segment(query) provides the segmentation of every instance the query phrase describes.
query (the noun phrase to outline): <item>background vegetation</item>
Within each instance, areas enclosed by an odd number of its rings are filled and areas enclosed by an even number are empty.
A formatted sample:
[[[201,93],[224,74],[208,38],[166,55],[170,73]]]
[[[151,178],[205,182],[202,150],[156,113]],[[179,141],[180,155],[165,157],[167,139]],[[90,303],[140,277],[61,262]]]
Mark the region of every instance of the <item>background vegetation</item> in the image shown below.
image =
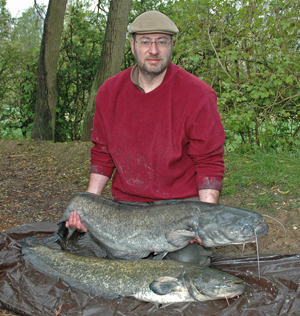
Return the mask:
[[[300,95],[299,90],[300,4],[298,0],[254,0],[244,1],[222,0],[145,0],[132,2],[129,23],[142,12],[153,9],[160,10],[172,18],[180,30],[174,46],[173,62],[207,82],[215,89],[218,95],[218,104],[226,132],[226,151],[238,150],[243,152],[273,149],[279,152],[299,146],[300,138],[299,105]],[[79,140],[82,132],[83,119],[92,82],[98,65],[104,38],[109,5],[109,1],[69,0],[64,23],[64,29],[60,47],[58,70],[58,88],[59,98],[56,118],[55,141],[61,142]],[[12,18],[6,8],[6,0],[0,1],[0,139],[30,138],[35,111],[37,82],[37,70],[45,7],[37,7],[26,10],[20,18]],[[126,69],[134,64],[130,49],[130,41],[127,39],[122,69]]]

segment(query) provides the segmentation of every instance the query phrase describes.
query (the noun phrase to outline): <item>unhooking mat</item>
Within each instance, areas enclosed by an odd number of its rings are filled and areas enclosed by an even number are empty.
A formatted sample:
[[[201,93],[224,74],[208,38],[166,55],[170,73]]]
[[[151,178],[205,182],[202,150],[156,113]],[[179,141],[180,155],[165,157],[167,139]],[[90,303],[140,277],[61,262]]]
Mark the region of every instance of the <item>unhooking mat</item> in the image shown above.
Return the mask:
[[[23,260],[18,241],[33,235],[36,239],[42,239],[52,234],[57,230],[57,225],[52,223],[34,223],[19,226],[0,234],[0,306],[13,311],[21,315],[59,316],[63,315],[86,316],[94,315],[109,316],[136,316],[140,315],[173,316],[220,316],[285,316],[300,315],[300,255],[296,254],[288,255],[260,255],[260,276],[258,272],[257,260],[254,256],[250,256],[222,259],[217,259],[212,263],[212,267],[238,276],[247,283],[247,291],[237,299],[221,300],[202,302],[173,304],[166,306],[158,306],[152,303],[141,302],[136,300],[123,298],[110,301],[99,297],[94,297],[69,287],[60,279],[51,277],[36,270],[28,263]]]

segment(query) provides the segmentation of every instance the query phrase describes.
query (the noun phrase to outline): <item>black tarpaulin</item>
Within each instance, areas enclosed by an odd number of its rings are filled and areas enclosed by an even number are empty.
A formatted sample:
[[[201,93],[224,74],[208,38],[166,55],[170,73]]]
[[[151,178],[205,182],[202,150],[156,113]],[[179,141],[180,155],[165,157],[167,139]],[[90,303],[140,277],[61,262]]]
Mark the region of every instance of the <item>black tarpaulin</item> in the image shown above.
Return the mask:
[[[300,255],[296,254],[268,255],[261,255],[259,264],[260,268],[260,276],[256,258],[252,256],[222,259],[217,259],[212,263],[212,267],[238,276],[246,282],[248,291],[238,298],[226,300],[220,300],[182,304],[174,304],[163,307],[131,299],[116,299],[111,301],[97,297],[93,297],[69,287],[60,279],[51,277],[36,270],[27,262],[23,261],[18,241],[33,235],[36,239],[44,239],[57,230],[57,225],[52,223],[35,223],[19,226],[0,234],[0,305],[4,308],[9,309],[21,315],[75,315],[128,316],[149,315],[208,316],[220,315],[237,316],[285,316],[300,315]]]

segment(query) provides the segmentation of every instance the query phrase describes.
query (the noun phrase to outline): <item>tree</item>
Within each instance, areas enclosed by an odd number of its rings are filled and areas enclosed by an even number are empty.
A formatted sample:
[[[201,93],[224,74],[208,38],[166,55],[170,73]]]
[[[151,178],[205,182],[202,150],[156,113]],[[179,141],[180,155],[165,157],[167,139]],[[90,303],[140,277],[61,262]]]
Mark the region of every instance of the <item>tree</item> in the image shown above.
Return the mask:
[[[49,0],[48,8],[44,24],[44,29],[40,53],[38,73],[38,84],[35,116],[32,133],[32,138],[35,139],[54,140],[55,123],[56,115],[56,107],[58,98],[57,85],[57,63],[61,36],[63,28],[64,16],[66,8],[67,0]]]
[[[88,101],[83,128],[82,141],[89,141],[90,139],[92,129],[95,106],[96,95],[99,88],[104,82],[108,78],[118,73],[121,69],[125,46],[127,26],[129,13],[131,4],[131,0],[111,0],[109,12],[107,20],[107,25],[99,66],[92,85]]]
[[[98,67],[105,34],[107,19],[107,13],[102,10],[98,12],[93,8],[91,0],[87,1],[69,0],[64,22],[64,30],[62,35],[58,65],[58,92],[59,96],[56,113],[55,141],[67,141],[80,140],[82,133],[83,117],[85,112],[89,94],[94,77]]]

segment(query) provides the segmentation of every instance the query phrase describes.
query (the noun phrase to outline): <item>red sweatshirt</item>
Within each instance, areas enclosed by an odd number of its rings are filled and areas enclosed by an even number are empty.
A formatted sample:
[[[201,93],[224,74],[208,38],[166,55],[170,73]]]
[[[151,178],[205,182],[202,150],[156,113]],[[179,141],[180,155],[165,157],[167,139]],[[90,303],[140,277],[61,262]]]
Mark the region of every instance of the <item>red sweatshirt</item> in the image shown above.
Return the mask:
[[[116,167],[112,182],[112,193],[115,200],[132,201],[138,201],[142,202],[169,199],[197,197],[199,189],[214,189],[221,190],[224,170],[223,153],[224,131],[217,108],[217,98],[213,89],[200,79],[171,63],[168,68],[163,81],[156,89],[148,93],[142,92],[131,80],[130,76],[132,67],[108,79],[100,88],[96,98],[96,107],[93,130],[91,140],[95,144],[91,151],[91,165],[90,172],[104,175],[110,177]]]

